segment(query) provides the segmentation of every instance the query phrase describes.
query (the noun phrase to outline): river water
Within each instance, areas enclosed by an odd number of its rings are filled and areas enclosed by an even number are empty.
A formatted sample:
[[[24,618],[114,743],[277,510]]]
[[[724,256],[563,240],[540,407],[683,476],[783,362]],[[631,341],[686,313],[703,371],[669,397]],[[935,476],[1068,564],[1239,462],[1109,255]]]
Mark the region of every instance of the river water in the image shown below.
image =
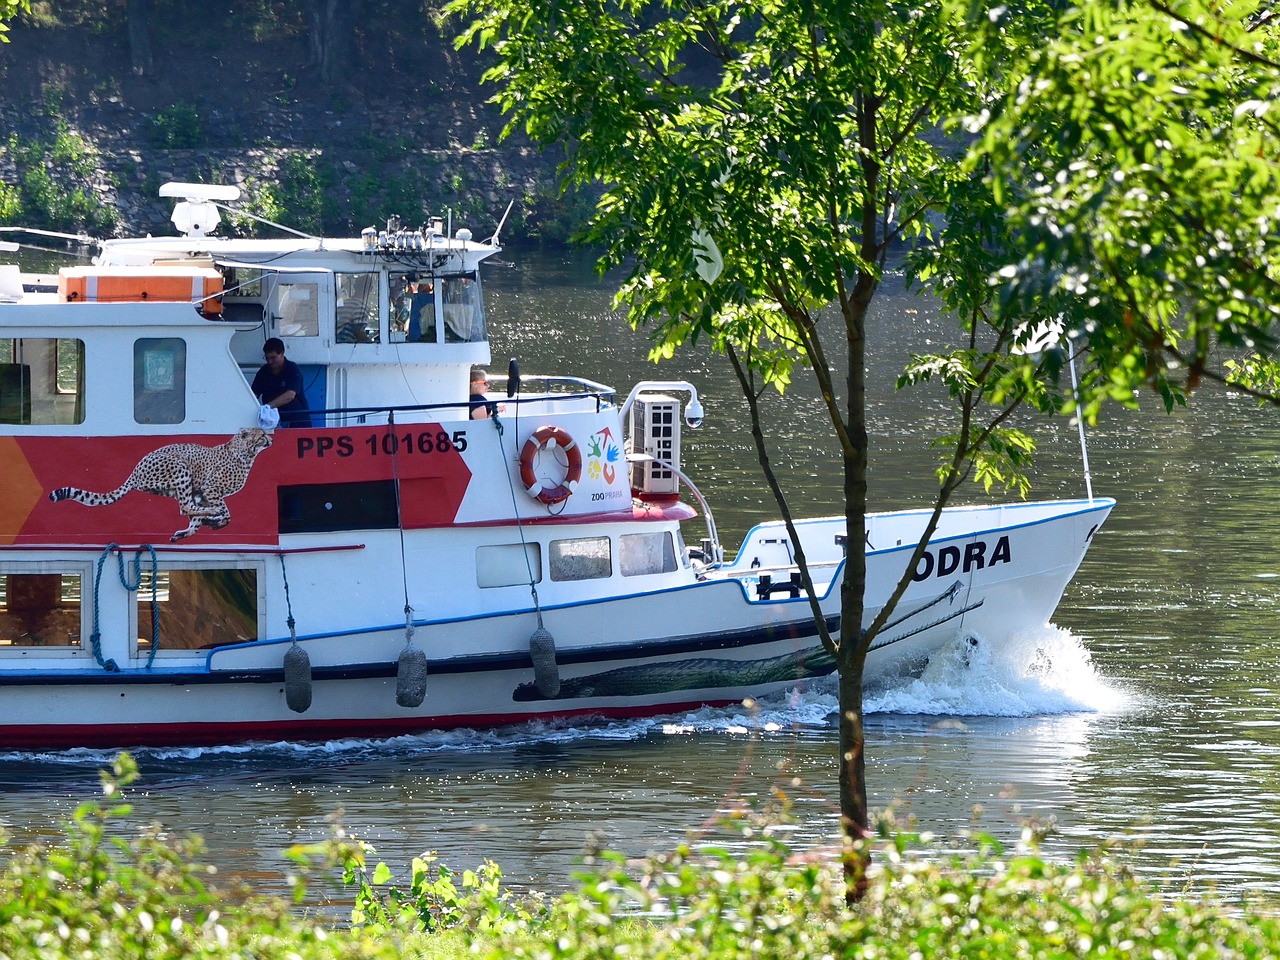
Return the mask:
[[[1057,857],[1118,839],[1137,870],[1180,889],[1215,889],[1225,898],[1280,901],[1280,712],[1277,697],[1276,605],[1280,587],[1274,503],[1280,448],[1280,414],[1206,390],[1189,409],[1167,416],[1151,396],[1135,411],[1111,411],[1088,439],[1094,491],[1120,501],[1058,609],[1054,624],[998,659],[985,651],[968,666],[868,696],[867,774],[871,802],[948,840],[973,827],[1012,843],[1028,818],[1055,824],[1045,850]],[[831,841],[836,829],[834,688],[827,684],[754,709],[707,710],[647,721],[450,733],[394,740],[137,752],[144,778],[132,793],[138,817],[206,836],[209,862],[268,891],[285,891],[285,846],[324,839],[335,816],[396,869],[428,849],[457,869],[496,859],[512,887],[556,891],[566,886],[589,839],[632,856],[670,848],[739,803],[766,803],[782,788],[792,804],[798,844]],[[628,389],[639,377],[690,378],[702,389],[707,426],[684,436],[684,465],[713,505],[721,534],[731,546],[752,523],[777,514],[755,464],[735,385],[721,360],[698,349],[658,368],[647,360],[647,342],[609,309],[612,288],[577,257],[505,255],[487,274],[496,371],[515,355],[527,373],[575,373]],[[947,405],[937,394],[894,392],[893,376],[911,350],[939,346],[945,329],[933,306],[889,282],[877,308],[872,339],[873,506],[885,509],[924,505],[933,483],[928,439],[948,430]],[[79,802],[92,797],[108,752],[0,753],[0,823],[19,841],[53,835]],[[839,473],[823,414],[803,376],[788,397],[769,401],[769,431],[798,516],[839,512]],[[1075,427],[1059,421],[1042,423],[1033,497],[1080,496],[1085,488]]]

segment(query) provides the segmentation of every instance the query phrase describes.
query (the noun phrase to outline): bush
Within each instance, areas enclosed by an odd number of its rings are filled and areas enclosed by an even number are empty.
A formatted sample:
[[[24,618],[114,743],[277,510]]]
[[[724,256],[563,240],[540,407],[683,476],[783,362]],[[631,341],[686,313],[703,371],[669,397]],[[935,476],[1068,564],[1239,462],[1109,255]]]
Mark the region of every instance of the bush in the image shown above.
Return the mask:
[[[160,111],[149,119],[147,130],[148,140],[154,146],[171,149],[196,148],[204,144],[203,120],[195,107],[187,103],[180,103]]]
[[[716,957],[720,960],[790,960],[794,958],[875,958],[881,960],[957,957],[978,960],[1021,958],[1186,958],[1280,956],[1280,928],[1273,917],[1250,910],[1229,910],[1212,901],[1171,900],[1108,857],[1083,853],[1075,863],[1053,864],[1036,853],[1036,837],[1028,831],[1020,848],[1009,855],[992,837],[974,836],[967,852],[944,852],[920,837],[889,829],[876,843],[864,898],[847,907],[837,854],[819,860],[795,855],[780,838],[784,833],[769,825],[743,824],[732,846],[683,848],[631,870],[614,854],[600,856],[601,871],[581,878],[581,889],[562,898],[538,925],[507,925],[476,953],[491,959],[570,960],[610,956],[648,958]]]
[[[87,140],[70,130],[65,120],[58,118],[52,141],[24,140],[16,133],[9,136],[8,149],[17,170],[17,186],[0,193],[0,222],[14,223],[26,221],[21,225],[67,231],[112,232],[118,223],[117,212],[99,199],[91,181],[98,167],[97,152]]]
[[[297,915],[281,901],[223,894],[208,884],[213,870],[198,865],[199,840],[166,841],[157,826],[144,829],[129,840],[119,834],[130,807],[119,799],[121,790],[136,778],[136,766],[124,755],[102,781],[110,807],[88,802],[77,810],[62,845],[11,850],[0,880],[0,957],[13,960],[100,957],[243,957],[303,960],[404,958],[570,960],[597,958],[758,960],[963,958],[970,959],[1280,957],[1280,927],[1274,917],[1246,906],[1228,909],[1211,899],[1170,898],[1102,852],[1082,853],[1074,863],[1050,863],[1037,853],[1038,836],[1029,828],[1014,852],[984,834],[967,837],[961,849],[945,849],[887,822],[871,846],[874,854],[861,901],[846,905],[838,851],[802,856],[785,844],[786,826],[744,816],[728,822],[721,835],[633,865],[614,852],[592,852],[577,889],[552,902],[517,901],[501,887],[501,873],[492,862],[457,876],[429,854],[414,860],[407,884],[397,885],[385,863],[368,870],[369,846],[344,837],[287,852],[304,875],[337,874],[354,894],[350,925]]]
[[[390,935],[373,942],[358,931],[335,929],[316,920],[296,917],[282,901],[255,898],[242,891],[229,898],[207,884],[214,871],[196,862],[203,847],[197,838],[168,842],[158,826],[146,827],[130,840],[118,834],[131,808],[120,800],[121,790],[138,776],[130,757],[120,756],[111,772],[103,774],[104,795],[112,806],[89,802],[79,806],[60,846],[34,845],[9,853],[0,881],[0,956],[14,960],[99,957],[166,958],[201,956],[219,957],[292,958],[299,960],[356,957],[374,959],[399,957],[407,943]]]

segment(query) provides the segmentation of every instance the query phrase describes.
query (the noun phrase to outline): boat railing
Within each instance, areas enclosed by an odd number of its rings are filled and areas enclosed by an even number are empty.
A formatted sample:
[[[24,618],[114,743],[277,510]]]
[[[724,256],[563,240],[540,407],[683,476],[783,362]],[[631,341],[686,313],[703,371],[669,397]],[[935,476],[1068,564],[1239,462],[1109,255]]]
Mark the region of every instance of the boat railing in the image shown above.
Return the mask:
[[[597,413],[614,404],[616,394],[612,388],[590,381],[569,377],[540,377],[533,380],[545,388],[535,392],[526,391],[527,378],[521,378],[520,392],[513,396],[502,396],[501,388],[490,395],[492,404],[501,404],[504,409],[499,416],[506,420],[559,413],[584,412]],[[447,414],[449,419],[468,419],[473,405],[471,400],[441,403],[337,407],[311,410],[311,415],[316,418],[323,417],[324,426],[375,425],[388,422],[393,418],[420,421],[425,414],[438,413]],[[492,378],[499,383],[507,378]]]

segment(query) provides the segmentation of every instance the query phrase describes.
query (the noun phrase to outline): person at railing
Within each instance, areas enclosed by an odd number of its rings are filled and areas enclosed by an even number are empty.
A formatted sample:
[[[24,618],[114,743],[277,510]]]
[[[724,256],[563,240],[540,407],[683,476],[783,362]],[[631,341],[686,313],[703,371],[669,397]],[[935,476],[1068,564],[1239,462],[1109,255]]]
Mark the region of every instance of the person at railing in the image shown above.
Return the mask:
[[[473,367],[471,372],[470,393],[470,419],[486,419],[505,409],[505,404],[499,404],[488,399],[487,395],[489,384],[487,373],[482,367]]]
[[[304,390],[303,377],[299,366],[285,357],[285,347],[282,339],[273,337],[264,342],[263,352],[266,362],[255,375],[251,388],[253,393],[260,398],[262,404],[279,412],[282,427],[311,427],[312,423]]]

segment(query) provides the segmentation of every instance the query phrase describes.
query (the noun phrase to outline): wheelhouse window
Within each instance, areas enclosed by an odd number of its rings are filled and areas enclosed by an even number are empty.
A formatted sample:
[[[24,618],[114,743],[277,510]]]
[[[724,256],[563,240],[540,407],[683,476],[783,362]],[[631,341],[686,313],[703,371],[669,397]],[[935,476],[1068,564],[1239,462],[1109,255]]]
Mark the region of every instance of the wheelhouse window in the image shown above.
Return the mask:
[[[486,321],[478,277],[475,273],[441,277],[437,284],[437,292],[442,301],[444,328],[444,338],[446,342],[480,342],[487,338]]]
[[[437,342],[436,297],[436,284],[431,276],[413,271],[396,271],[389,273],[389,301],[391,305],[391,321],[390,338],[392,342]]]
[[[319,335],[319,284],[314,282],[282,282],[278,286],[278,298],[280,318],[279,325],[279,335],[284,338],[293,337],[314,337]]]
[[[552,581],[578,581],[611,577],[612,571],[611,543],[609,537],[590,537],[551,541],[549,548],[550,572]]]
[[[263,271],[255,268],[237,267],[223,267],[224,281],[224,299],[240,299],[261,300],[263,296]]]
[[[670,532],[663,532],[622,535],[619,539],[619,568],[623,576],[627,577],[672,572],[677,569],[676,554],[673,539]]]
[[[536,583],[542,581],[542,564],[540,543],[508,544],[479,546],[476,550],[476,571],[477,585],[482,588],[488,588]]]
[[[51,564],[12,564],[0,569],[0,654],[9,649],[30,647],[71,649],[81,647],[83,634],[82,603],[84,570],[59,570]]]
[[[149,656],[154,641],[158,656],[168,652],[185,652],[256,640],[259,635],[259,571],[256,566],[211,566],[159,569],[153,590],[151,572],[144,561],[136,598],[136,629],[138,656]]]
[[[172,424],[184,422],[185,414],[186,343],[180,338],[145,338],[134,341],[134,417],[138,424]]]
[[[25,338],[21,339],[0,339],[0,423],[42,425],[83,423],[84,417],[84,342],[78,339]]]
[[[375,272],[357,273],[335,273],[336,289],[336,320],[335,343],[376,343],[380,341],[380,317],[378,287],[379,274]]]

